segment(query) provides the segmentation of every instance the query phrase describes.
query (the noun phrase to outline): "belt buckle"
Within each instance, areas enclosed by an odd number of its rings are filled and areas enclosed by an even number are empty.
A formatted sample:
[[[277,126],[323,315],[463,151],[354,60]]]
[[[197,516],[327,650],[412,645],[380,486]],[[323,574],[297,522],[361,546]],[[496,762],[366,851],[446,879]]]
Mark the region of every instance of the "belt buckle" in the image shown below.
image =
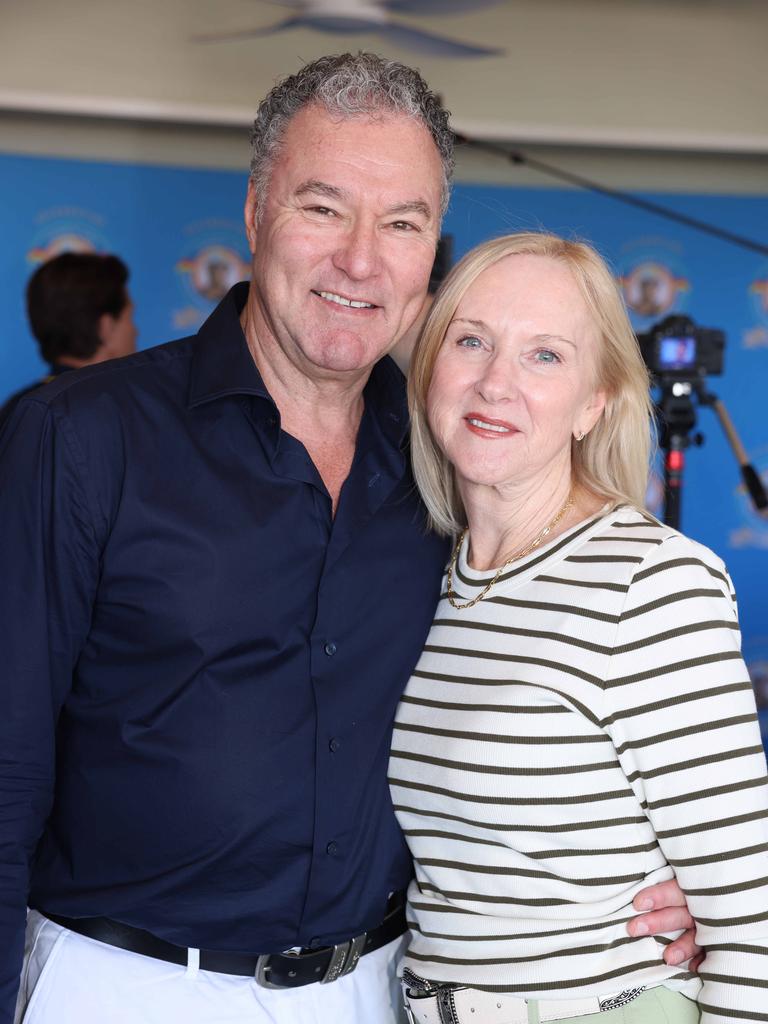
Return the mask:
[[[401,979],[402,999],[404,1009],[408,1024],[420,1024],[413,1009],[411,1008],[410,999],[419,997],[410,995],[410,987],[405,979]],[[435,992],[425,993],[421,998],[435,999]]]
[[[319,984],[328,984],[354,971],[365,948],[368,933],[364,932],[350,940],[333,946],[329,963],[322,978],[316,979]],[[269,979],[270,961],[272,954],[263,954],[258,957],[254,974],[255,981],[262,987],[273,989],[281,989],[287,986],[272,983]],[[298,957],[302,954],[285,952],[281,956],[293,956]]]
[[[284,987],[270,982],[267,976],[269,969],[269,962],[271,958],[271,954],[263,954],[258,956],[254,977],[258,985],[262,987],[275,990]]]
[[[258,956],[256,966],[254,973],[254,978],[258,985],[265,988],[275,990],[283,990],[289,986],[271,982],[268,976],[270,969],[270,961],[275,954],[262,954]],[[301,954],[296,951],[286,951],[278,956],[300,958]]]

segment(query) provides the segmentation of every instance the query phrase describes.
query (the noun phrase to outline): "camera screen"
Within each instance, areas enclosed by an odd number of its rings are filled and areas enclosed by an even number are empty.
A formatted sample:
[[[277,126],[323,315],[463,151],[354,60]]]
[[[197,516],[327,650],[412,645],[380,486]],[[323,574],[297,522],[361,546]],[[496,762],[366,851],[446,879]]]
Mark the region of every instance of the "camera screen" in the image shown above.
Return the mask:
[[[659,340],[659,370],[681,370],[694,368],[696,359],[696,341],[694,337],[666,337]]]

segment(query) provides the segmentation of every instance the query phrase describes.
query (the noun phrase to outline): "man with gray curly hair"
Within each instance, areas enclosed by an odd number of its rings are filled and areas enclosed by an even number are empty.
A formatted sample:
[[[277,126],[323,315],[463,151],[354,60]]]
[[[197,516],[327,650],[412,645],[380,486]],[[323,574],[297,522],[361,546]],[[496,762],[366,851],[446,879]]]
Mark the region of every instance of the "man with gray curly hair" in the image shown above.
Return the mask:
[[[389,801],[386,767],[394,709],[425,638],[439,592],[445,545],[427,536],[404,450],[407,420],[403,375],[386,354],[415,320],[424,300],[452,172],[452,140],[447,114],[416,70],[366,53],[320,58],[276,86],[258,109],[245,214],[253,279],[232,289],[196,336],[152,349],[22,400],[0,440],[3,715],[0,768],[0,1023],[10,1024],[22,960],[25,902],[31,907],[17,1018],[28,1024],[156,1021],[392,1024],[400,1012],[394,966],[405,929],[403,894],[412,868]],[[42,557],[33,565],[17,556],[33,534]]]
[[[355,56],[347,55],[322,57],[277,84],[260,104],[251,134],[250,176],[260,203],[264,204],[273,164],[290,121],[305,105],[314,104],[341,118],[366,117],[383,113],[403,115],[421,123],[429,132],[440,156],[442,165],[441,214],[447,209],[454,164],[454,138],[448,124],[448,114],[418,72],[395,61],[388,61],[370,53],[360,53]]]
[[[26,950],[16,1016],[26,1024],[181,1022],[185,1024],[393,1024],[399,1013],[395,965],[405,929],[403,894],[413,869],[390,802],[386,773],[394,709],[424,642],[438,597],[446,551],[443,541],[427,534],[404,449],[407,427],[404,378],[387,354],[412,325],[424,301],[453,163],[447,114],[415,70],[370,54],[321,58],[275,87],[258,111],[245,216],[253,280],[233,287],[198,334],[62,380],[20,402],[0,438],[0,648],[3,652],[0,735],[0,1024],[13,1020],[28,903]]]

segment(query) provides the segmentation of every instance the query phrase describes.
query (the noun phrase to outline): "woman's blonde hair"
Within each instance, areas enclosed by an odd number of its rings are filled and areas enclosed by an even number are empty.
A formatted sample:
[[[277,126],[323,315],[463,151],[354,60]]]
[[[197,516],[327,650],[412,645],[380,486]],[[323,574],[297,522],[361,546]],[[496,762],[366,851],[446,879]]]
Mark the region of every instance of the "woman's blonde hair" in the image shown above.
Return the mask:
[[[484,271],[510,255],[534,255],[560,261],[570,269],[600,333],[596,387],[606,392],[606,406],[597,423],[581,442],[572,441],[571,457],[574,483],[607,500],[644,505],[654,424],[653,408],[649,391],[650,381],[618,287],[608,266],[591,246],[549,234],[532,232],[507,235],[484,243],[472,250],[453,268],[438,293],[417,343],[409,372],[409,397],[412,437],[411,443],[414,475],[430,516],[430,525],[441,534],[456,535],[466,524],[466,516],[456,485],[453,468],[440,449],[427,421],[426,402],[437,356],[458,305],[471,285]]]

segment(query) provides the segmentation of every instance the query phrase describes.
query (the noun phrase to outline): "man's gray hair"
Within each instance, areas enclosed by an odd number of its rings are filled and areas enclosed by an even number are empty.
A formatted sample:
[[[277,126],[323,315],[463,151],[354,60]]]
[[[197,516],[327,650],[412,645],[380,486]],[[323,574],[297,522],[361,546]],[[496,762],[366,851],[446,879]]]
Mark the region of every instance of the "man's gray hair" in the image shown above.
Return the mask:
[[[442,213],[447,207],[454,164],[453,151],[454,139],[448,124],[449,114],[417,71],[394,60],[387,60],[371,52],[321,57],[276,84],[259,106],[250,136],[251,148],[250,177],[258,198],[257,215],[266,197],[273,164],[281,145],[289,122],[298,111],[309,104],[319,104],[329,112],[345,118],[384,113],[402,114],[420,121],[429,132],[439,152],[443,169],[442,192]]]

